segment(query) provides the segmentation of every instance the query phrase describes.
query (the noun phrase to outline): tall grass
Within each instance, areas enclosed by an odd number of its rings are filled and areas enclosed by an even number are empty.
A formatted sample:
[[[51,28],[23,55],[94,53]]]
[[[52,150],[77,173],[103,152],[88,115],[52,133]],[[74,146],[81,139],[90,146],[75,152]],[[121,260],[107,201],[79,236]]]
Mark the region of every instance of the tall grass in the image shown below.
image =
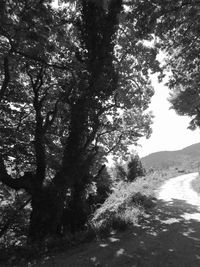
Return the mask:
[[[163,182],[170,178],[175,176],[180,175],[177,170],[169,170],[165,172],[161,171],[157,171],[149,174],[144,177],[139,177],[133,182],[121,182],[116,185],[112,193],[104,203],[96,211],[93,215],[90,221],[90,224],[98,236],[103,236],[109,234],[112,229],[123,230],[132,225],[136,224],[142,215],[147,212],[153,207],[155,202],[156,190],[161,186]]]

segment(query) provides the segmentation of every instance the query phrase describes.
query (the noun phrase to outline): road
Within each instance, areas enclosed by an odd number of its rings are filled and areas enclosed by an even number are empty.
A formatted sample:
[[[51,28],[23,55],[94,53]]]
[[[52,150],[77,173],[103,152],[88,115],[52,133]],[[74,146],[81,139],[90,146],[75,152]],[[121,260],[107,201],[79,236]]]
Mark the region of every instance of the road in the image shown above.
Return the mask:
[[[196,178],[198,175],[198,173],[191,173],[183,175],[173,178],[169,180],[159,189],[158,194],[158,199],[161,199],[165,201],[172,201],[173,199],[177,199],[186,201],[188,204],[200,206],[200,196],[192,189],[191,184],[192,180]]]
[[[197,177],[198,173],[192,173],[173,178],[167,181],[157,192],[158,198],[156,205],[152,212],[142,219],[139,225],[123,233],[112,233],[110,237],[104,240],[95,241],[91,243],[82,245],[77,248],[56,256],[35,266],[40,267],[88,267],[92,266],[107,267],[185,267],[200,267],[200,197],[196,194],[191,187],[191,181]]]

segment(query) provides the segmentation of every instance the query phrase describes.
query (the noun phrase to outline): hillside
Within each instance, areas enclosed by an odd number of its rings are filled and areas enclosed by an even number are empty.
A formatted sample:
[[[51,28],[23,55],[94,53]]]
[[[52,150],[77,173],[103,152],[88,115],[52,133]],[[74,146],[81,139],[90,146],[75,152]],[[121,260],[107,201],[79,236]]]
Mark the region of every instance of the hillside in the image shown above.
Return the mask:
[[[144,166],[147,170],[151,168],[156,169],[161,169],[178,168],[184,170],[186,169],[197,170],[200,163],[200,143],[198,143],[187,147],[181,150],[173,151],[164,151],[153,153],[141,159]]]

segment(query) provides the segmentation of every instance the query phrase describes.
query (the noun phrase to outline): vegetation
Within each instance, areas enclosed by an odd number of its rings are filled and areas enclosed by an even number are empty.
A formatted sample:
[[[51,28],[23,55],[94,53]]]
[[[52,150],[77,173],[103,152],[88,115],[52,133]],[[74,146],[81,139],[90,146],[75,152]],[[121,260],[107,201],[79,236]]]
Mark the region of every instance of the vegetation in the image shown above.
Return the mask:
[[[167,84],[171,92],[170,100],[172,107],[179,115],[191,117],[189,128],[193,130],[200,126],[200,114],[199,81],[199,64],[200,60],[199,53],[199,30],[198,30],[200,21],[199,18],[199,13],[200,5],[198,1],[193,0],[191,1],[181,1],[171,2],[163,1],[160,5],[160,10],[155,11],[155,16],[162,18],[157,23],[155,33],[159,38],[159,45],[166,54],[166,62],[162,68],[170,72],[170,76]]]
[[[126,162],[120,161],[122,162],[116,162],[113,167],[110,168],[110,172],[112,177],[114,181],[119,182],[123,181],[127,182],[131,182],[137,178],[138,177],[145,176],[146,172],[139,157],[137,153],[132,153],[129,157]]]
[[[30,197],[30,204],[27,209],[30,214],[29,228],[26,232],[30,243],[39,242],[49,236],[64,235],[66,231],[75,232],[84,229],[91,212],[91,204],[89,194],[92,185],[98,186],[97,191],[104,200],[110,190],[104,189],[98,179],[108,154],[112,152],[115,157],[119,155],[125,157],[129,144],[136,143],[140,136],[150,136],[151,115],[146,111],[153,92],[149,78],[149,70],[156,72],[159,68],[156,58],[157,49],[146,46],[142,40],[151,40],[152,28],[141,30],[139,13],[134,14],[134,25],[132,19],[133,10],[137,7],[137,2],[131,6],[121,0],[112,0],[100,3],[91,0],[73,1],[64,1],[63,6],[59,8],[53,8],[50,0],[40,1],[13,0],[1,2],[0,31],[0,43],[1,73],[0,106],[1,110],[0,125],[0,179],[3,185],[8,186],[12,197],[17,190],[21,202],[25,203]],[[12,205],[14,211],[16,208],[13,196]],[[6,202],[7,197],[3,194]]]
[[[176,169],[180,172],[186,171],[192,171],[190,172],[198,171],[199,166],[200,150],[200,143],[198,143],[187,147],[181,150],[173,151],[163,151],[154,153],[142,158],[142,163],[147,171],[152,170],[150,169],[157,170],[165,170]]]
[[[142,163],[138,155],[136,154],[135,156],[131,155],[131,156],[128,163],[127,164],[127,180],[130,181],[130,182],[134,180],[138,177],[145,176],[145,170],[143,166],[142,167]]]
[[[95,232],[97,236],[104,236],[109,234],[113,230],[124,230],[140,222],[140,219],[150,212],[155,205],[156,191],[166,180],[173,177],[178,175],[178,171],[174,169],[170,170],[164,171],[159,171],[149,172],[146,176],[137,178],[132,182],[126,182],[122,181],[118,183],[113,192],[107,199],[100,208],[96,210],[93,216],[90,221],[90,223]]]
[[[147,111],[153,92],[149,77],[151,73],[159,72],[162,80],[164,70],[170,68],[172,74],[168,84],[172,91],[171,102],[173,107],[179,114],[192,116],[191,129],[199,126],[199,84],[198,77],[199,49],[199,32],[197,27],[199,20],[199,3],[194,0],[172,2],[167,0],[139,1],[112,0],[106,1],[83,0],[75,1],[65,0],[59,8],[53,8],[51,0],[12,0],[0,2],[0,179],[1,183],[0,192],[1,201],[0,211],[3,215],[0,224],[0,241],[6,247],[25,244],[27,237],[30,244],[41,242],[45,243],[48,238],[65,236],[85,230],[89,220],[96,230],[104,224],[113,227],[117,224],[121,226],[126,225],[135,220],[141,206],[148,206],[150,194],[146,193],[145,188],[149,186],[142,182],[148,179],[148,184],[154,184],[152,176],[136,179],[144,174],[144,170],[138,157],[132,157],[125,170],[122,165],[116,168],[117,177],[119,183],[113,192],[113,182],[105,166],[107,156],[112,154],[116,160],[120,157],[127,161],[129,145],[136,144],[141,136],[149,137],[151,133],[152,114]],[[161,70],[156,57],[161,49],[168,55],[168,60]],[[128,183],[119,182],[119,180],[128,180]]]

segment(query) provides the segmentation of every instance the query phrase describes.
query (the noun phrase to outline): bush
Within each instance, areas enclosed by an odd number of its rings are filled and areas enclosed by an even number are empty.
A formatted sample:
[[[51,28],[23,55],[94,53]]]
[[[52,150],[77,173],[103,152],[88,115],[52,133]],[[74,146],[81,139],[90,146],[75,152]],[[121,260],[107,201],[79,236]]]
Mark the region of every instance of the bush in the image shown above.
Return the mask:
[[[28,198],[27,195],[22,192],[17,193],[19,194],[14,194],[12,190],[9,190],[3,186],[1,186],[0,190],[2,198],[0,209],[1,218],[0,219],[0,249],[7,248],[13,246],[22,246],[26,241],[26,237],[28,229],[28,224],[30,213],[30,205],[25,207],[24,208],[24,203],[26,203]]]
[[[140,159],[138,155],[136,154],[137,155],[132,155],[127,165],[127,180],[131,182],[132,181],[136,179],[136,178],[141,176],[145,176],[146,173],[144,167],[143,167]]]
[[[116,164],[115,165],[115,179],[118,181],[126,181],[127,179],[127,173],[125,169],[125,166],[121,165],[123,164],[118,163]]]
[[[112,229],[120,230],[124,230],[128,227],[137,223],[140,216],[144,214],[145,210],[151,208],[153,205],[153,199],[149,193],[148,188],[145,189],[144,186],[147,183],[140,183],[136,181],[132,183],[123,182],[119,183],[118,187],[114,191],[108,198],[100,208],[96,210],[90,222],[92,227],[98,236],[105,236],[109,234]],[[142,195],[140,191],[144,193]]]

